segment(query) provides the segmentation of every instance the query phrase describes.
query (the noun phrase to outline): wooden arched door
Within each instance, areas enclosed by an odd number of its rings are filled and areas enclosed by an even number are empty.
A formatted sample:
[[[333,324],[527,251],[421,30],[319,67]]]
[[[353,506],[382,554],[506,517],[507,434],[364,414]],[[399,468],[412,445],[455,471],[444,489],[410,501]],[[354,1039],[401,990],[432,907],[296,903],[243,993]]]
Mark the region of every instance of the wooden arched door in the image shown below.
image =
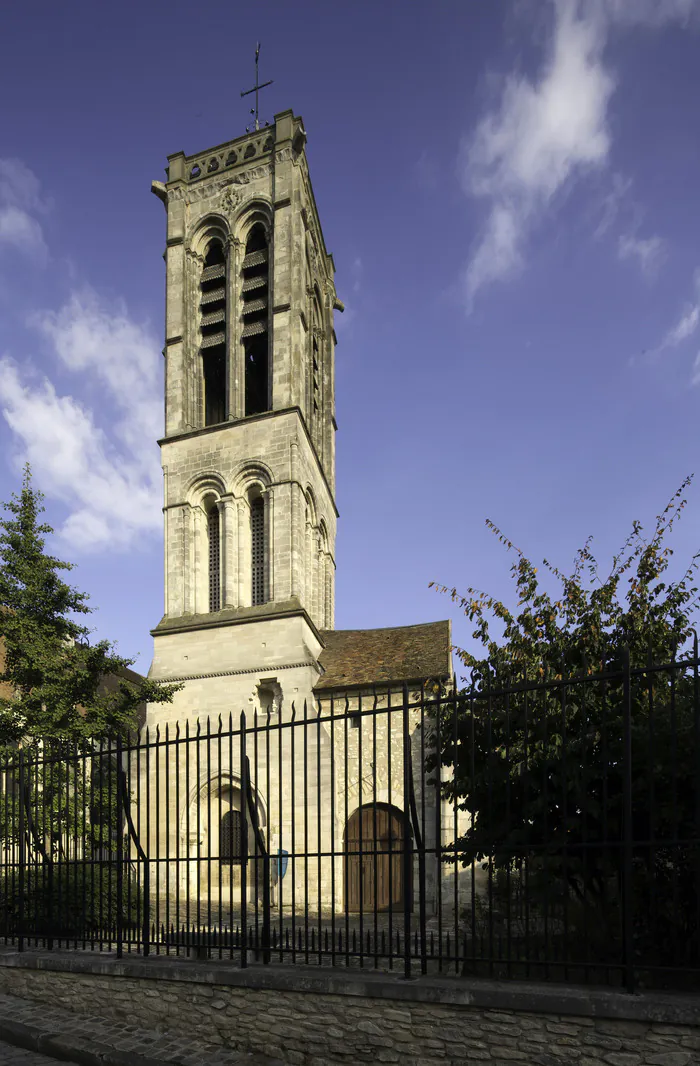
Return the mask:
[[[386,804],[370,804],[357,809],[349,819],[345,831],[345,874],[346,908],[350,911],[383,911],[403,907],[406,891],[410,894],[410,886],[405,886],[404,867],[404,825],[402,813],[396,808]]]

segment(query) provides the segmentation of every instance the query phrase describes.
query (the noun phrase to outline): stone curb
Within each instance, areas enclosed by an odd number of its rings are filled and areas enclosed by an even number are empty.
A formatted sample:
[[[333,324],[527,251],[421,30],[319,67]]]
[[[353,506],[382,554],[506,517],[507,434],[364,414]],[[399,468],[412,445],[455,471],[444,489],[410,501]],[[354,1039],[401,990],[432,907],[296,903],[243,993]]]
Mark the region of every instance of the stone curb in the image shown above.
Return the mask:
[[[60,1061],[73,1063],[77,1066],[163,1066],[164,1060],[141,1056],[130,1052],[124,1052],[104,1044],[76,1041],[62,1033],[50,1033],[34,1025],[0,1018],[0,1040],[17,1047],[41,1053]],[[172,1066],[178,1065],[171,1060]]]
[[[30,1023],[21,1022],[0,1016],[0,1040],[13,1046],[40,1053],[58,1061],[73,1063],[77,1066],[163,1066],[167,1062],[168,1066],[180,1066],[177,1058],[166,1059],[140,1055],[132,1051],[121,1050],[112,1046],[91,1040],[82,1033],[74,1038],[64,1032],[57,1033],[48,1031]],[[241,1066],[286,1066],[281,1061],[253,1053],[242,1052],[234,1061]]]

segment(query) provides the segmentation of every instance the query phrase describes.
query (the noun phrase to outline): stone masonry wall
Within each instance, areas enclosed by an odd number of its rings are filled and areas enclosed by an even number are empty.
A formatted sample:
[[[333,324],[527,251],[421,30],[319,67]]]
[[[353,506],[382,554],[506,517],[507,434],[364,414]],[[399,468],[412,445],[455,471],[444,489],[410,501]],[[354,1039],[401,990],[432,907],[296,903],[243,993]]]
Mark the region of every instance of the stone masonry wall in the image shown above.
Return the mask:
[[[700,1027],[611,1017],[599,1018],[510,1009],[486,1009],[467,1005],[416,1001],[416,982],[409,1002],[384,996],[322,993],[305,989],[302,976],[296,988],[236,987],[183,980],[147,979],[141,977],[9,968],[0,962],[0,990],[57,1006],[158,1029],[191,1035],[240,1051],[264,1051],[294,1066],[323,1066],[386,1063],[400,1063],[404,1066],[439,1066],[477,1062],[503,1065],[517,1063],[551,1066],[575,1062],[580,1066],[689,1066],[700,1061]],[[295,979],[287,970],[285,983],[289,986]]]

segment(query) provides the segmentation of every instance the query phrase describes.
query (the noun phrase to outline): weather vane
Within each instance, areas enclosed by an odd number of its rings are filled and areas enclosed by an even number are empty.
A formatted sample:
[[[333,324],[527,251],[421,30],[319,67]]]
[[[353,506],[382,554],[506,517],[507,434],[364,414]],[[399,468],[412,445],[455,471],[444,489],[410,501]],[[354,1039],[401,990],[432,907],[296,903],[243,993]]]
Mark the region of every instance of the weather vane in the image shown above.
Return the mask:
[[[261,89],[272,84],[272,80],[266,82],[262,84],[259,83],[259,64],[260,42],[258,42],[256,47],[255,58],[256,79],[255,86],[248,90],[241,92],[241,98],[255,92],[255,107],[250,109],[250,114],[255,116],[255,131],[259,130],[260,126],[259,121],[259,99],[258,94]],[[246,132],[249,132],[247,127]]]

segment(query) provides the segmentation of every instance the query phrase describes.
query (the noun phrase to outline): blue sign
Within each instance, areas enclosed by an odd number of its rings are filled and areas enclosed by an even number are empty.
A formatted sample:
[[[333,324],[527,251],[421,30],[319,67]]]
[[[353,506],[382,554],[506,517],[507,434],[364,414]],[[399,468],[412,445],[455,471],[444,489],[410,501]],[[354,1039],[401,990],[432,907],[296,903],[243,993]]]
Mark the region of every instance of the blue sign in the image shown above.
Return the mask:
[[[288,864],[288,851],[284,849],[278,849],[277,865],[278,875],[280,879],[284,877],[286,873]]]

